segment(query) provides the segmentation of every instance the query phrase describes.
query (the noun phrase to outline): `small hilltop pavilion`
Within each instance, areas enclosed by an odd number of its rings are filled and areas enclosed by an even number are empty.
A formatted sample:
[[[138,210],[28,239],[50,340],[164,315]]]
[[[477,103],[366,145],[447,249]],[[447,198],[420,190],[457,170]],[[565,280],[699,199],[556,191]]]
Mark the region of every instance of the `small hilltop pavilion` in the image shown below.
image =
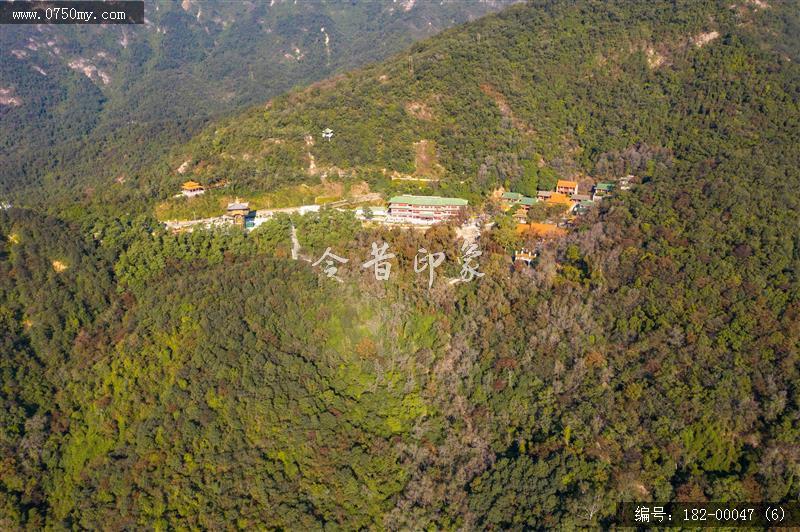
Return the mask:
[[[241,202],[238,198],[233,202],[228,204],[226,211],[226,217],[232,219],[234,225],[244,227],[246,219],[250,213],[249,203],[245,202]]]
[[[194,181],[188,181],[182,184],[181,194],[186,197],[193,197],[204,194],[205,190],[203,186],[199,183]]]

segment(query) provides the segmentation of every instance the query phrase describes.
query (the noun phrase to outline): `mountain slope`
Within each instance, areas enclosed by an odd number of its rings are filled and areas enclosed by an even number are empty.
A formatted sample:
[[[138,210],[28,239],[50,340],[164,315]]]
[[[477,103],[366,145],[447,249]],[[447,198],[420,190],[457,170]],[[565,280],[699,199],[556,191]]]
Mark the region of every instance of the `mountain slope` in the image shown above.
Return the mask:
[[[165,146],[187,137],[211,117],[272,97],[297,85],[319,80],[343,68],[352,68],[394,53],[412,42],[505,5],[507,1],[385,4],[373,2],[355,4],[336,0],[315,3],[269,2],[147,2],[145,26],[7,26],[0,35],[0,98],[0,165],[0,191],[27,185],[41,193],[40,180],[50,177],[50,189],[76,188],[78,192],[97,184],[100,176],[109,180],[129,174],[161,153]]]
[[[530,174],[555,172],[568,177],[585,173],[606,174],[608,159],[635,145],[653,149],[674,148],[663,141],[676,128],[674,108],[684,82],[692,75],[691,64],[734,38],[763,43],[764,11],[775,17],[781,6],[762,9],[750,3],[723,6],[721,2],[692,2],[675,9],[657,4],[650,8],[635,4],[607,8],[591,3],[572,6],[549,4],[516,7],[417,45],[396,58],[272,100],[267,105],[210,126],[153,173],[150,187],[166,184],[173,190],[180,177],[173,171],[187,161],[192,175],[204,182],[230,180],[243,191],[269,190],[288,183],[317,182],[322,174],[354,175],[385,187],[390,175],[442,178],[448,187],[484,190],[507,182],[513,185]],[[334,130],[333,140],[324,143],[319,134],[325,126]],[[777,50],[785,40],[771,46]]]
[[[505,215],[480,238],[482,279],[455,284],[460,246],[453,227],[438,226],[424,233],[361,226],[352,216],[332,209],[302,217],[279,217],[250,233],[226,230],[171,234],[147,216],[70,212],[79,228],[17,208],[0,211],[0,326],[6,329],[0,391],[6,423],[1,424],[0,521],[5,528],[259,528],[435,530],[612,528],[621,501],[797,501],[800,488],[800,225],[800,67],[784,57],[792,42],[764,40],[775,27],[752,24],[769,8],[769,24],[786,19],[785,4],[692,2],[677,10],[672,0],[611,4],[589,1],[522,5],[416,45],[410,67],[407,56],[280,98],[209,130],[143,177],[138,192],[166,194],[182,178],[174,170],[197,150],[190,174],[209,180],[227,176],[238,193],[321,179],[303,172],[311,151],[323,172],[332,163],[391,191],[381,169],[406,171],[415,141],[435,141],[442,182],[430,189],[466,193],[476,200],[503,179],[537,185],[556,173],[589,172],[592,178],[636,172],[643,183],[604,201],[560,241],[544,244],[534,267],[513,267],[507,251],[531,243],[504,229]],[[290,222],[299,230],[304,252],[317,254],[328,246],[350,260],[335,283],[306,261],[288,259]],[[370,243],[385,241],[394,253],[390,281],[381,282],[359,264],[369,259]],[[447,252],[433,287],[412,267],[419,248]],[[332,141],[304,137],[342,114]],[[132,183],[102,191],[112,198]]]

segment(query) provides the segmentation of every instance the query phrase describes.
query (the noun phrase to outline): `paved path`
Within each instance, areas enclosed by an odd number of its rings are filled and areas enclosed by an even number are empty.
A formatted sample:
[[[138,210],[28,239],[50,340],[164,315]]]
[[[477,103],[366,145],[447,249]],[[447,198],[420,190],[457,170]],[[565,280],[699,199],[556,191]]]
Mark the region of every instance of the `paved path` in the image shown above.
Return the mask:
[[[175,220],[162,222],[169,229],[176,230],[183,229],[199,225],[207,227],[211,227],[215,225],[222,225],[230,222],[221,217],[213,217],[209,218],[192,220]]]
[[[292,223],[291,228],[291,235],[292,247],[291,254],[293,260],[298,260],[299,256],[300,245],[297,236],[297,232],[295,227]]]
[[[303,206],[268,209],[260,209],[255,211],[257,217],[269,217],[279,213],[291,214],[295,213],[304,214],[308,212],[314,212],[319,211],[321,205],[301,205]]]

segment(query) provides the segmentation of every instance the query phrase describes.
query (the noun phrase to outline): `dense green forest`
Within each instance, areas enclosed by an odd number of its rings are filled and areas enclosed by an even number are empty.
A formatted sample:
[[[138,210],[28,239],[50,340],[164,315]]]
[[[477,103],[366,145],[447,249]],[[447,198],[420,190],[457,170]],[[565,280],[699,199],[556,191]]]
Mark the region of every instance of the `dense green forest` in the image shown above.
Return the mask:
[[[433,140],[443,179],[430,190],[482,197],[497,185],[533,187],[555,175],[604,178],[635,172],[643,183],[602,202],[564,239],[546,244],[533,267],[513,267],[506,251],[524,243],[504,224],[481,235],[480,280],[450,285],[444,279],[458,275],[460,243],[450,225],[419,232],[363,227],[349,214],[332,211],[273,219],[250,233],[222,230],[169,234],[146,213],[97,217],[97,210],[74,207],[53,218],[21,207],[0,211],[0,416],[0,527],[7,529],[75,528],[322,529],[561,529],[610,527],[621,501],[797,501],[800,490],[800,194],[800,68],[791,58],[798,43],[785,38],[797,20],[790,2],[613,2],[585,1],[519,5],[420,43],[397,58],[279,98],[230,121],[216,124],[159,164],[171,169],[191,154],[194,176],[230,175],[237,190],[271,190],[290,183],[320,180],[304,171],[305,135],[326,124],[337,131],[333,140],[312,145],[318,167],[334,166],[390,190],[382,171],[414,172],[414,141]],[[290,260],[290,226],[297,227],[303,253],[317,258],[327,246],[350,260],[334,282],[304,260]],[[384,241],[396,255],[387,283],[361,268],[373,242]],[[420,247],[448,254],[431,289],[412,264]],[[136,183],[137,193],[154,200],[175,184],[153,170]],[[433,119],[417,107],[405,108],[422,97]],[[264,146],[263,158],[238,156]]]
[[[218,2],[147,0],[145,6],[146,23],[140,26],[48,25],[6,25],[0,33],[0,91],[7,91],[14,104],[0,99],[0,194],[14,193],[20,199],[41,204],[80,200],[121,201],[133,193],[125,185],[175,145],[185,142],[211,119],[265,101],[296,86],[323,79],[336,72],[388,57],[415,41],[509,4],[508,0],[457,2],[413,2],[397,5],[381,2],[352,2],[344,0],[248,2]],[[106,196],[104,188],[113,183],[112,193]]]

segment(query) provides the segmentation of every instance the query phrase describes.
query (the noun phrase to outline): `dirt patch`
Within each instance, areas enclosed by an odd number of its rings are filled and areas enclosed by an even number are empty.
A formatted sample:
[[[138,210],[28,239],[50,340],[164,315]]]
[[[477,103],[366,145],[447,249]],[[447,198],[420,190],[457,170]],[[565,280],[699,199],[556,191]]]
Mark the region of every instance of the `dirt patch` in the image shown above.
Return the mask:
[[[489,84],[482,84],[480,87],[482,92],[493,99],[498,107],[502,115],[507,118],[513,118],[513,112],[502,94]]]
[[[93,81],[96,81],[96,77],[100,79],[104,85],[110,83],[111,78],[108,74],[86,59],[81,57],[78,57],[67,64],[72,69],[81,72],[86,76]]]
[[[648,497],[650,494],[649,490],[645,487],[643,483],[639,482],[635,482],[632,486],[642,497]]]
[[[711,31],[709,32],[704,32],[694,36],[691,40],[692,44],[699,48],[702,47],[711,42],[719,37],[719,31]]]
[[[353,196],[361,196],[366,195],[370,193],[370,188],[369,184],[362,180],[361,182],[354,184],[350,187],[350,194]]]
[[[435,141],[423,139],[413,144],[415,152],[415,175],[428,177],[437,175],[441,173],[443,169],[438,162],[438,158]]]
[[[652,47],[648,47],[645,52],[647,59],[648,66],[652,69],[656,69],[664,65],[666,61],[666,57],[657,51]]]
[[[344,184],[341,182],[328,180],[324,174],[321,178],[321,183],[310,188],[315,194],[314,203],[319,204],[323,204],[342,199],[344,196]]]
[[[507,102],[503,94],[491,85],[487,83],[485,83],[480,86],[482,92],[494,100],[502,116],[507,119],[510,120],[515,129],[526,134],[535,134],[535,131],[527,124],[515,116],[512,109]]]
[[[320,185],[313,187],[314,191],[316,192],[321,196],[334,197],[332,196],[341,197],[344,193],[344,184],[340,182],[330,181],[324,176],[322,176]]]
[[[413,102],[406,102],[405,109],[407,113],[417,119],[422,120],[429,121],[433,119],[434,117],[433,113],[430,109],[426,104],[422,102],[415,101]]]
[[[307,171],[309,175],[316,175],[318,172],[316,164],[314,155],[311,153],[311,149],[314,145],[314,140],[312,135],[305,135],[306,155],[308,159],[308,164]]]
[[[52,262],[52,266],[54,270],[58,273],[60,273],[66,270],[67,269],[67,265],[63,262],[59,260],[53,260]]]
[[[14,90],[13,88],[0,88],[0,105],[14,106],[18,106],[22,105],[22,101],[18,96],[13,96]]]

